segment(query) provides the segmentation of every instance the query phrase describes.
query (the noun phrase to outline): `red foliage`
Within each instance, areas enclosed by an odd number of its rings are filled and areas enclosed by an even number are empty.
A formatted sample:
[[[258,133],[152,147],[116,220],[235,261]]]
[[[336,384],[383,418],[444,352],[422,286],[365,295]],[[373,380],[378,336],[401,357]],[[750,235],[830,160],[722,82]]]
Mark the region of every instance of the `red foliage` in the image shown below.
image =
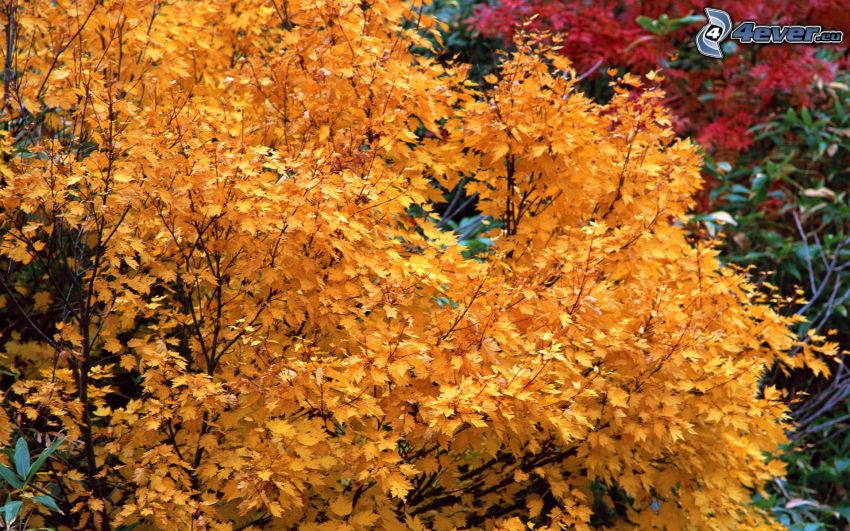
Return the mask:
[[[723,61],[706,60],[696,55],[690,42],[701,24],[695,24],[663,36],[655,35],[635,23],[640,14],[656,20],[663,13],[672,18],[703,13],[704,1],[624,0],[587,3],[574,0],[504,0],[494,5],[479,5],[469,22],[483,35],[510,40],[519,26],[527,21],[530,30],[549,30],[566,34],[562,52],[572,59],[578,72],[594,75],[605,71],[605,66],[622,67],[637,74],[656,69],[664,69],[668,105],[674,113],[677,133],[693,136],[711,152],[731,160],[751,146],[753,139],[750,127],[791,106],[811,105],[811,87],[816,80],[827,82],[833,78],[836,65],[815,57],[815,47],[798,45],[744,46]],[[754,20],[760,23],[818,23],[829,29],[850,30],[850,16],[840,0],[816,0],[808,3],[777,0],[746,2],[714,1],[711,6],[727,10],[735,21]]]

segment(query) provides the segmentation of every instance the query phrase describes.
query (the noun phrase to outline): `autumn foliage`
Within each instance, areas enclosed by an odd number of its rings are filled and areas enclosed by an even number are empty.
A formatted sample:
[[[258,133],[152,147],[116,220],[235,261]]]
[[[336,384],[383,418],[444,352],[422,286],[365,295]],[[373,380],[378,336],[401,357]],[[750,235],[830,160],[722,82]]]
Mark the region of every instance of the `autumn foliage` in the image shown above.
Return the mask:
[[[705,147],[726,157],[734,157],[752,146],[756,135],[752,127],[784,112],[790,106],[808,105],[847,60],[829,61],[816,53],[824,47],[784,45],[780,46],[740,46],[722,61],[706,60],[693,49],[693,38],[704,22],[703,11],[707,4],[701,0],[605,0],[594,2],[566,0],[500,0],[478,5],[470,22],[480,34],[510,40],[522,26],[561,32],[566,36],[561,51],[575,60],[577,69],[591,76],[604,73],[607,67],[624,67],[635,74],[663,68],[667,78],[664,87],[669,96],[665,103],[673,111],[674,128],[680,134],[693,136]],[[850,18],[841,0],[817,0],[806,2],[790,2],[786,0],[752,0],[745,2],[715,0],[710,6],[728,11],[735,22],[754,20],[761,24],[826,24],[825,28],[850,31]],[[653,33],[640,25],[641,20],[675,19],[688,16],[696,19],[684,24],[658,27]],[[811,90],[816,81],[820,86],[820,91]]]
[[[764,369],[776,361],[826,370],[812,341],[791,357],[794,335],[744,273],[719,266],[714,248],[690,243],[680,223],[699,184],[700,158],[691,142],[675,138],[656,83],[628,76],[614,84],[612,101],[600,106],[574,89],[576,75],[563,55],[525,38],[482,88],[467,81],[465,66],[438,63],[424,53],[435,25],[417,6],[388,0],[337,2],[37,0],[10,4],[4,19],[15,35],[5,50],[4,143],[0,204],[4,389],[0,437],[7,446],[20,435],[36,446],[61,435],[66,440],[28,491],[18,493],[31,524],[107,529],[139,523],[156,529],[309,529],[539,527],[584,529],[605,517],[640,528],[753,528],[766,522],[748,502],[752,491],[784,470],[766,456],[785,440],[785,406],[775,388],[758,388]],[[478,210],[499,222],[490,254],[465,259],[453,233],[439,230],[434,206],[458,182],[478,197]],[[26,501],[49,483],[61,514]]]

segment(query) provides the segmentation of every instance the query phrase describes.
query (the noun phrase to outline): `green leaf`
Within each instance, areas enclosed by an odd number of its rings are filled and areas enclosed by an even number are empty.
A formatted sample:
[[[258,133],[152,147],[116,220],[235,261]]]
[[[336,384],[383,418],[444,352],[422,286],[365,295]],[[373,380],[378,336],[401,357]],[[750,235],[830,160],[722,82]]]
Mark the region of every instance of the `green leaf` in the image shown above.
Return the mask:
[[[19,477],[26,478],[30,468],[30,453],[26,441],[22,437],[17,440],[14,458],[16,470]]]
[[[837,472],[844,472],[850,469],[850,458],[837,458],[834,462],[834,467]]]
[[[678,27],[682,27],[697,23],[702,22],[706,19],[701,15],[689,15],[674,20],[674,24]]]
[[[807,127],[811,127],[812,125],[812,118],[810,113],[808,109],[804,107],[801,112],[801,116],[803,124]]]
[[[838,514],[844,518],[846,520],[850,521],[850,506],[838,506],[840,507],[835,507],[833,508],[834,512]]]
[[[654,20],[646,16],[642,15],[636,18],[636,23],[644,29],[653,33],[661,35],[663,32],[662,28],[660,28],[657,20]]]
[[[0,465],[0,474],[7,483],[11,485],[15,489],[20,489],[24,486],[20,479],[16,476],[14,472],[5,466]]]
[[[798,281],[802,279],[802,276],[797,266],[793,263],[789,261],[785,261],[780,264],[780,270],[784,271],[788,273],[798,280]]]
[[[754,178],[752,182],[752,188],[755,190],[759,190],[765,188],[769,183],[768,176],[762,173],[758,173]]]
[[[774,198],[779,200],[782,201],[786,201],[787,199],[785,193],[781,190],[775,190],[768,193],[768,197]]]
[[[54,500],[51,496],[41,495],[43,496],[36,496],[31,499],[36,503],[45,506],[56,512],[62,512]]]
[[[732,171],[732,167],[730,163],[726,161],[719,161],[717,164],[718,171],[719,170],[724,173],[728,173]]]
[[[790,108],[786,111],[785,118],[786,122],[790,124],[794,124],[794,123],[798,122],[797,116],[794,110]]]
[[[57,438],[49,447],[42,451],[39,456],[31,466],[25,481],[29,481],[39,470],[49,456],[56,451],[58,447],[64,440],[64,438]]]
[[[7,527],[16,519],[20,511],[23,501],[18,500],[14,501],[7,501],[5,505],[2,508],[3,515],[4,521]]]

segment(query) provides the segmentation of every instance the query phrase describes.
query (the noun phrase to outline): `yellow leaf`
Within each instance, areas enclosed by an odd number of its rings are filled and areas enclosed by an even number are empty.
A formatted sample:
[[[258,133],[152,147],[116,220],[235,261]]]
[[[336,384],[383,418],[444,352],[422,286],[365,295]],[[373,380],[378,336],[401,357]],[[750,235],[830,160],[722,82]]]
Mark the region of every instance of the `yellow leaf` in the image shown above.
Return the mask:
[[[330,508],[336,515],[344,517],[352,513],[352,505],[351,500],[344,496],[339,496],[330,504]]]

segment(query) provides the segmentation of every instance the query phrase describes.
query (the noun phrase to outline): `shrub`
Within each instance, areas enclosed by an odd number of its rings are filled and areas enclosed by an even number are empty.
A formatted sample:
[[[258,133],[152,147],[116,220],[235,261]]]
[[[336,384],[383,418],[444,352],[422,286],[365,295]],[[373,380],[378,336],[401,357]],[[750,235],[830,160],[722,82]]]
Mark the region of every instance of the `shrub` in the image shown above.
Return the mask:
[[[845,348],[850,343],[845,324],[850,293],[846,287],[848,272],[847,131],[846,51],[808,47],[723,45],[727,56],[723,61],[708,60],[694,51],[693,36],[702,24],[703,4],[691,2],[548,2],[508,0],[479,5],[468,21],[487,38],[502,38],[505,45],[521,26],[565,32],[563,52],[586,77],[583,88],[599,100],[609,97],[604,82],[607,66],[639,73],[660,69],[677,133],[695,138],[705,152],[704,188],[695,195],[696,204],[689,228],[695,236],[721,239],[721,260],[755,270],[758,284],[776,287],[784,299],[779,312],[807,317],[793,328],[803,341],[809,332],[834,334],[831,338]],[[810,372],[772,370],[764,381],[806,398],[794,402],[795,442],[780,455],[789,465],[788,482],[773,489],[772,502],[782,503],[776,512],[783,523],[805,526],[815,517],[826,523],[846,518],[846,493],[840,473],[819,473],[846,458],[846,438],[850,392],[846,366],[840,366],[831,379],[813,378]],[[803,4],[775,1],[711,4],[729,11],[735,21],[821,24],[848,32],[850,25],[845,9],[830,0]]]
[[[434,28],[419,6],[379,0],[361,3],[153,3],[129,0],[121,3],[30,2],[7,12],[17,33],[7,54],[4,161],[0,186],[5,376],[1,441],[51,432],[65,436],[64,457],[30,482],[32,489],[56,482],[51,495],[60,512],[40,509],[32,525],[107,529],[138,524],[159,528],[415,528],[569,526],[580,528],[625,519],[641,527],[757,527],[763,513],[747,504],[752,490],[784,470],[781,462],[764,457],[785,441],[786,409],[775,388],[759,389],[758,381],[777,357],[792,366],[818,364],[831,345],[803,342],[796,357],[784,355],[797,344],[789,326],[743,273],[720,265],[712,245],[689,241],[682,222],[699,180],[700,157],[690,141],[676,140],[658,90],[631,75],[612,86],[612,100],[601,106],[576,91],[575,71],[541,41],[523,41],[481,88],[469,84],[462,65],[444,65],[409,50],[431,46],[422,33]],[[492,247],[469,260],[453,235],[439,230],[432,204],[442,198],[432,179],[449,189],[460,183],[501,228],[491,232]]]

